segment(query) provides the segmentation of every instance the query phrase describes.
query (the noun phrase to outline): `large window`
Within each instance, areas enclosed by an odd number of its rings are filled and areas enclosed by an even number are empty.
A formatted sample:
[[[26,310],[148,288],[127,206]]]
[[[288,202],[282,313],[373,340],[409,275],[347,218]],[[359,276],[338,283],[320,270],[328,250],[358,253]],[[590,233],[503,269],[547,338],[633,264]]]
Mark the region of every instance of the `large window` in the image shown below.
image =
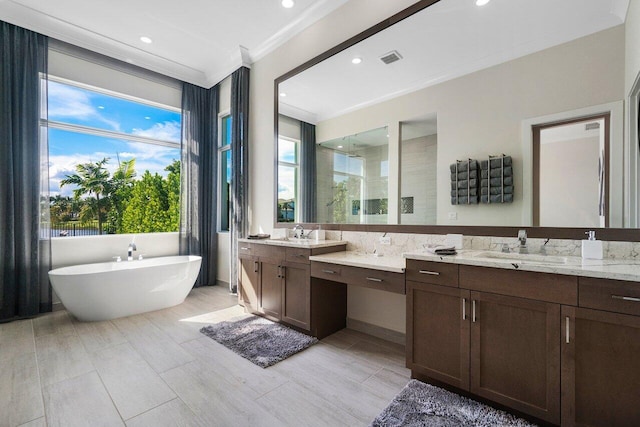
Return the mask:
[[[298,187],[299,185],[299,149],[300,141],[280,136],[278,140],[278,197],[277,222],[297,222],[298,216],[296,208],[299,197]]]
[[[231,132],[232,118],[228,113],[220,114],[219,123],[219,143],[218,147],[219,171],[219,231],[229,231],[231,204],[230,194],[232,167]]]
[[[48,118],[44,124],[48,126],[51,222],[52,236],[66,236],[177,231],[179,226],[180,176],[180,147],[181,115],[179,110],[88,86],[50,77],[48,84]]]

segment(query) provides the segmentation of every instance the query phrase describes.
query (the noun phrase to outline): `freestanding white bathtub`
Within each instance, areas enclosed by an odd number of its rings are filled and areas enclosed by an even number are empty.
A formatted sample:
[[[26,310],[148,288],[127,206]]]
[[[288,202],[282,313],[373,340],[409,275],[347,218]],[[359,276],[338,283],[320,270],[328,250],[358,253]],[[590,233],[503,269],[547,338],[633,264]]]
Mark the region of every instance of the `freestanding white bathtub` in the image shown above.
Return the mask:
[[[198,275],[201,264],[201,257],[188,255],[163,257],[140,260],[89,264],[54,269],[48,273],[54,290],[67,310],[81,321],[99,321],[128,316],[169,307],[182,303],[192,288]]]

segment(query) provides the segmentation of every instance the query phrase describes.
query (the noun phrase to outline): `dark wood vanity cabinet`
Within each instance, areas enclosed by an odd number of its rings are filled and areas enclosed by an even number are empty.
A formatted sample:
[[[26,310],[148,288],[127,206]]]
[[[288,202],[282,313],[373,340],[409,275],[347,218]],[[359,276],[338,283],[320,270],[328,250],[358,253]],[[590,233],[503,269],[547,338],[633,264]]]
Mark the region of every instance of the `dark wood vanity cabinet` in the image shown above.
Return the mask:
[[[472,291],[470,295],[471,306],[470,325],[470,392],[552,423],[560,423],[560,332],[558,326],[560,319],[560,304],[551,303],[488,293]]]
[[[469,373],[470,329],[467,304],[470,292],[459,288],[411,281],[407,281],[407,338],[406,343],[407,365],[412,371],[465,390],[469,390]]]
[[[568,276],[547,286],[537,284],[534,292],[541,300],[528,299],[532,291],[529,285],[544,280],[547,275],[527,272],[503,270],[419,261],[407,262],[407,277],[419,280],[407,280],[407,365],[418,378],[423,375],[552,423],[560,423],[560,304],[558,300],[577,298],[577,280]],[[482,292],[484,280],[490,292]],[[505,289],[507,296],[494,292]],[[564,290],[558,294],[557,286]]]
[[[239,289],[238,293],[239,301],[251,313],[258,314],[275,321],[281,321],[306,331],[312,332],[311,309],[311,298],[310,255],[345,250],[345,245],[312,249],[307,248],[287,247],[265,244],[239,243]]]
[[[240,283],[238,287],[238,293],[239,303],[245,307],[250,313],[257,313],[259,305],[259,290],[260,268],[260,263],[257,257],[246,255],[239,258],[239,271],[238,278]]]
[[[562,311],[562,426],[640,426],[640,317],[633,314],[640,314],[640,283],[586,278],[580,277],[579,282],[579,307],[563,306]]]

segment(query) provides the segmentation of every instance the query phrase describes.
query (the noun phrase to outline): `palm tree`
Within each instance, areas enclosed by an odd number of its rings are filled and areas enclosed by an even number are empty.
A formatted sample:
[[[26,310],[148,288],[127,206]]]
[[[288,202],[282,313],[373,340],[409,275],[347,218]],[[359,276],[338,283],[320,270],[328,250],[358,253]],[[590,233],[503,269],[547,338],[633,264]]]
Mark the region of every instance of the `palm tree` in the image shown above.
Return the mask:
[[[70,184],[78,186],[73,191],[75,199],[80,199],[81,196],[95,194],[95,203],[88,203],[83,210],[88,209],[81,215],[84,219],[98,217],[99,234],[103,233],[100,196],[108,193],[109,189],[109,173],[104,166],[108,162],[109,158],[103,158],[101,161],[78,164],[76,168],[77,173],[72,175],[67,175],[65,179],[61,180],[60,187]]]
[[[111,204],[111,208],[108,215],[109,227],[112,232],[119,232],[122,224],[122,217],[127,200],[129,199],[136,175],[135,168],[135,158],[125,161],[120,162],[118,157],[118,168],[114,172],[110,181],[108,191],[110,195]]]

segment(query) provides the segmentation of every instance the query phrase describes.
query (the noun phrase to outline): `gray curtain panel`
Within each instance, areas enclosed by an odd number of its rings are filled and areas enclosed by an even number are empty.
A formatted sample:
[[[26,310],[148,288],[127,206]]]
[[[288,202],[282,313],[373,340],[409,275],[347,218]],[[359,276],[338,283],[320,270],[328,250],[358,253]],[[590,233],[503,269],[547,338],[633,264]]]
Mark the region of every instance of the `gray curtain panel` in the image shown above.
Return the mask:
[[[42,96],[46,101],[46,84],[41,85],[41,75],[46,83],[48,40],[46,37],[22,28],[0,21],[0,251],[0,322],[30,316],[51,310],[51,289],[47,274],[51,267],[50,232],[48,228],[48,155],[46,129],[40,128],[40,117],[46,117]]]
[[[300,199],[301,221],[307,223],[316,222],[317,204],[316,181],[317,181],[316,172],[316,138],[315,125],[304,122],[300,122],[301,136],[300,165],[300,181],[301,188]]]
[[[180,254],[202,255],[202,267],[195,286],[215,285],[217,276],[217,153],[217,122],[219,99],[217,84],[209,90],[183,82],[182,95],[181,213],[180,222]]]
[[[238,239],[246,237],[248,233],[248,219],[247,215],[248,201],[248,183],[249,161],[248,134],[249,112],[249,86],[250,70],[245,67],[241,67],[232,74],[231,91],[231,115],[232,119],[231,142],[232,159],[231,220],[230,228],[231,240],[231,266],[230,291],[235,293],[237,289],[238,277]]]

